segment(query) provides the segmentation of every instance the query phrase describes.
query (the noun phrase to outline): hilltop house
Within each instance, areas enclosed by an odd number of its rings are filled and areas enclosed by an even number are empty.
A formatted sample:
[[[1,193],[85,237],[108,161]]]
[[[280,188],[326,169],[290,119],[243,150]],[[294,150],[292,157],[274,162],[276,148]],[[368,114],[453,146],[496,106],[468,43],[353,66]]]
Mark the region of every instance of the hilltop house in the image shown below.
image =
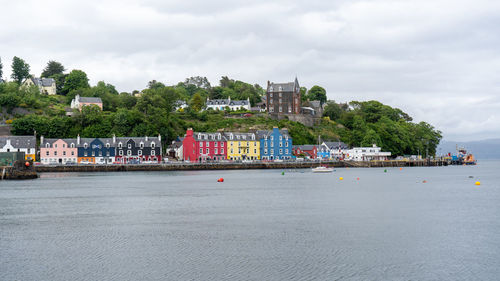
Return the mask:
[[[56,95],[56,83],[54,79],[52,78],[38,78],[30,77],[23,82],[22,87],[29,87],[34,85],[38,87],[40,91],[40,93],[50,95]]]
[[[296,77],[294,82],[284,83],[274,83],[268,81],[267,85],[266,98],[266,107],[268,114],[276,115],[291,114],[301,114],[301,101],[300,86]]]
[[[71,108],[81,110],[83,106],[96,105],[102,110],[103,108],[103,104],[101,98],[97,97],[80,97],[80,95],[76,95],[74,99],[71,102]]]
[[[0,137],[0,152],[25,152],[25,160],[35,160],[36,156],[36,141],[35,136],[8,136],[4,137]]]
[[[225,110],[227,106],[230,110],[234,111],[243,109],[250,110],[250,102],[248,97],[247,100],[231,100],[230,96],[228,99],[221,99],[209,100],[211,99],[207,98],[206,106],[206,109],[221,110]]]
[[[257,133],[260,143],[260,156],[262,160],[284,160],[292,158],[292,139],[289,134],[287,129],[280,130],[275,126],[270,132],[269,130],[257,131]]]

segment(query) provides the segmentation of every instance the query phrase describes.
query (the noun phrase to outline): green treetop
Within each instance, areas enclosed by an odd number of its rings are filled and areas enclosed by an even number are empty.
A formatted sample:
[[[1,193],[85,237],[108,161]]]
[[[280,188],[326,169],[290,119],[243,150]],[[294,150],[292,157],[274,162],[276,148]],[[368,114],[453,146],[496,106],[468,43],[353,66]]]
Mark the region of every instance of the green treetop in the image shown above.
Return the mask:
[[[30,74],[29,75],[30,70],[30,66],[22,59],[15,56],[14,57],[12,63],[12,71],[11,78],[15,81],[20,85],[25,79],[29,78]]]
[[[65,70],[64,66],[60,63],[55,61],[49,61],[46,66],[41,75],[41,77],[47,78],[57,74],[63,74],[63,73]]]
[[[86,73],[80,70],[72,70],[68,75],[65,80],[65,83],[63,89],[63,93],[66,94],[74,90],[85,88],[89,88],[90,87],[88,81],[89,80],[87,77]]]

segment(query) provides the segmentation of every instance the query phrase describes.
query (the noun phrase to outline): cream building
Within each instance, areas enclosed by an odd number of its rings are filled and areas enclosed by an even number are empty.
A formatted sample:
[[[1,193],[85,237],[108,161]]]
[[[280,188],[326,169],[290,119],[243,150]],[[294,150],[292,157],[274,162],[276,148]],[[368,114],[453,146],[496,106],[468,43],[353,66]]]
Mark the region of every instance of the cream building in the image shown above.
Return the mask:
[[[35,78],[31,77],[24,81],[23,85],[21,86],[25,87],[29,87],[34,85],[39,87],[40,93],[50,95],[56,95],[56,84],[54,79],[52,78]]]
[[[255,133],[246,133],[230,132],[225,133],[227,141],[227,159],[232,160],[260,160],[260,141]]]

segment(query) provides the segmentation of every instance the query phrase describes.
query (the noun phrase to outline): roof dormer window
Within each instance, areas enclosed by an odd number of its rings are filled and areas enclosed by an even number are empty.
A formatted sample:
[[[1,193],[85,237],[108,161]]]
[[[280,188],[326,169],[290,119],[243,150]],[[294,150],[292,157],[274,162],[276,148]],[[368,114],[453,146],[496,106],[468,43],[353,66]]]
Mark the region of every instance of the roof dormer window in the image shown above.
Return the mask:
[[[85,143],[84,146],[85,150],[88,146],[87,143]]]

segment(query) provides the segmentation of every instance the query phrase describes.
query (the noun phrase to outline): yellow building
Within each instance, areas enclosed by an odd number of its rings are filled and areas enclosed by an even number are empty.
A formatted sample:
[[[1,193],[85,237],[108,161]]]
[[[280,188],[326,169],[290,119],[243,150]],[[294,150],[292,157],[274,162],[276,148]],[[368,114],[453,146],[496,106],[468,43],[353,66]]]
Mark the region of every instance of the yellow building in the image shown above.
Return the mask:
[[[260,160],[260,142],[255,133],[245,133],[229,132],[224,134],[227,140],[227,160]]]

